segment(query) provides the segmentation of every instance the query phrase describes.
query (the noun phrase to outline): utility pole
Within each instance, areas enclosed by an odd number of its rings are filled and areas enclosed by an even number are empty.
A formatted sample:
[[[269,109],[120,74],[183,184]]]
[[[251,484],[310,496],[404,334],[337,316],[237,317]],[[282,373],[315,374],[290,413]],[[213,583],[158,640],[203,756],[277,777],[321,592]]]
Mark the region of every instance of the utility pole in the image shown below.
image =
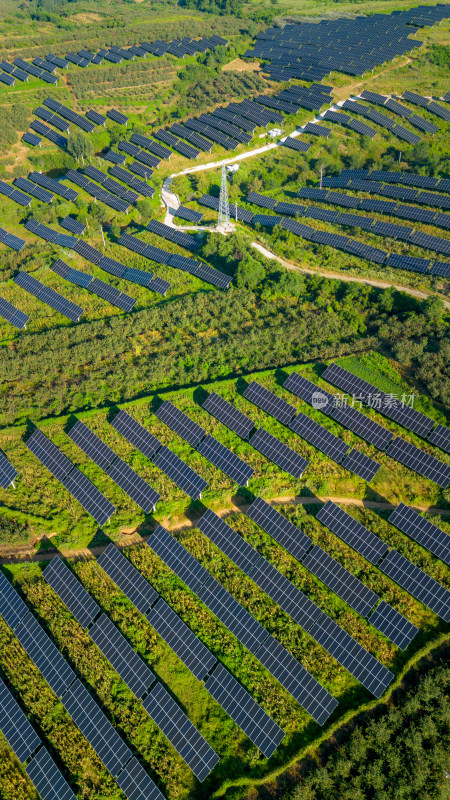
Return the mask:
[[[228,197],[227,179],[226,168],[223,163],[222,169],[222,173],[220,193],[218,219],[218,228],[224,231],[230,231],[230,217]]]
[[[320,189],[322,189],[323,171],[323,166],[321,166],[320,169]]]

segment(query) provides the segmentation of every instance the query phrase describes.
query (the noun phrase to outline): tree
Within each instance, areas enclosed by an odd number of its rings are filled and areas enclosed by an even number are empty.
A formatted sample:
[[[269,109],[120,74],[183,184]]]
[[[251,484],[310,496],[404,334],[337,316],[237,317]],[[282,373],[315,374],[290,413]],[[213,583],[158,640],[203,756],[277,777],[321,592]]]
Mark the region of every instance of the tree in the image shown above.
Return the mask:
[[[423,309],[425,315],[428,320],[433,321],[439,321],[442,317],[444,310],[444,301],[440,297],[436,296],[432,296],[427,298],[424,304]]]
[[[239,263],[236,274],[236,281],[238,288],[242,288],[255,289],[264,279],[266,275],[266,271],[262,263],[246,253],[242,258]]]
[[[87,137],[80,131],[75,131],[68,137],[67,151],[78,161],[84,158],[88,158],[92,156],[94,151],[91,139]]]

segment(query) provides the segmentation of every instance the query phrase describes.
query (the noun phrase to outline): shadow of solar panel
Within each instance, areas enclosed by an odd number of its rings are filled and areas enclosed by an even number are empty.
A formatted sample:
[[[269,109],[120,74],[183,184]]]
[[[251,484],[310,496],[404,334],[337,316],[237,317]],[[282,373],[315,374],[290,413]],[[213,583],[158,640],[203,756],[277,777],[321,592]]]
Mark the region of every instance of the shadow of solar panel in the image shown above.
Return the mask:
[[[281,742],[285,735],[281,728],[277,725],[223,666],[219,665],[205,683],[205,688],[267,758],[273,754]]]
[[[122,410],[112,420],[111,425],[142,453],[151,460],[156,452],[161,446],[159,440],[155,437],[126,412]]]
[[[75,444],[103,470],[116,458],[116,453],[108,446],[81,421],[77,420],[73,427],[68,431],[68,435]]]
[[[392,681],[394,677],[393,673],[380,663],[348,634],[343,630],[331,618],[324,616],[309,634],[320,644],[369,691],[376,697],[380,697]]]
[[[211,392],[206,400],[203,402],[202,407],[231,430],[238,434],[242,438],[246,439],[255,427],[253,421],[227,401],[215,392]]]
[[[253,380],[247,387],[243,395],[248,400],[279,421],[285,424],[289,423],[297,413],[296,409],[284,400]]]
[[[138,699],[142,698],[156,681],[155,675],[135,651],[115,625],[106,615],[102,614],[89,631],[90,636],[106,658],[129,688]]]
[[[151,585],[143,576],[127,559],[117,548],[112,542],[98,559],[98,563],[110,578],[143,615],[148,611],[158,598],[159,596],[155,589]]]
[[[245,512],[252,520],[299,561],[300,561],[312,544],[311,539],[279,512],[268,503],[258,496]]]
[[[254,433],[249,442],[253,447],[286,472],[296,478],[301,478],[309,462],[277,438],[270,434],[265,429],[261,428]]]
[[[37,428],[25,443],[28,448],[58,480],[62,480],[73,468],[73,463]]]
[[[160,499],[160,494],[129,466],[128,464],[118,457],[116,457],[113,463],[108,466],[105,470],[106,474],[147,514],[151,513]]]
[[[131,757],[131,752],[85,687],[78,679],[65,694],[62,701],[64,706],[76,725],[90,744],[99,758],[113,776],[117,775]]]
[[[295,433],[317,448],[321,452],[333,459],[338,463],[342,461],[349,449],[349,445],[303,413],[299,412],[289,426]]]
[[[338,562],[316,544],[302,559],[303,565],[352,608],[363,617],[367,616],[379,598],[377,594],[367,587]]]
[[[59,699],[64,692],[76,679],[76,675],[30,611],[16,627],[15,634],[30,658],[46,680]]]
[[[370,624],[382,633],[402,650],[405,650],[415,636],[419,629],[383,600],[381,602],[369,619]]]
[[[353,448],[347,455],[341,463],[342,466],[367,481],[370,482],[377,473],[381,466],[374,460],[363,453]]]
[[[436,426],[436,427],[428,437],[428,441],[435,445],[446,452],[450,454],[450,430],[445,426],[440,424]]]
[[[381,571],[397,583],[410,594],[447,622],[450,622],[450,592],[439,583],[395,550],[391,550],[380,566]]]
[[[203,681],[218,661],[214,656],[161,597],[156,604],[146,616],[147,620],[168,645],[198,680]]]
[[[4,454],[0,452],[0,488],[6,489],[13,483],[15,479],[18,475],[18,471],[12,466]]]
[[[255,563],[262,558],[253,547],[249,544],[224,521],[217,515],[209,509],[208,509],[196,524],[197,528],[206,536],[232,561],[246,574],[250,574]]]
[[[240,486],[246,486],[254,473],[254,469],[251,467],[242,459],[213,437],[208,434],[197,446],[198,452],[233,480]]]
[[[218,756],[180,708],[174,701],[159,682],[143,703],[144,708],[167,737],[179,754],[194,773],[199,781],[203,781],[220,760]]]
[[[20,762],[24,763],[29,757],[41,744],[40,740],[24,713],[11,693],[0,677],[0,729]]]
[[[14,630],[19,623],[28,613],[28,608],[23,600],[11,584],[4,574],[0,571],[0,613],[3,618],[9,627]]]
[[[403,503],[400,504],[389,517],[388,521],[409,536],[450,566],[450,536],[435,525],[423,517],[417,512]]]
[[[177,455],[164,445],[152,458],[154,464],[160,469],[181,489],[193,500],[200,498],[202,493],[208,486],[207,482],[202,478],[188,465]]]
[[[50,563],[43,572],[43,577],[69,609],[81,626],[85,628],[91,623],[100,612],[100,608],[76,577],[66,565],[59,556],[53,558]]]
[[[177,408],[169,401],[164,401],[156,412],[156,416],[183,439],[194,447],[197,447],[198,443],[206,436],[206,431],[199,425],[192,420],[185,414]]]
[[[323,725],[338,704],[337,700],[315,680],[293,656],[273,637],[269,636],[257,652],[257,657],[266,668],[291,694],[299,703],[315,720],[319,725]]]
[[[394,434],[383,427],[357,409],[343,402],[341,405],[335,405],[330,412],[332,418],[365,440],[375,445],[379,449],[383,451],[394,438]]]
[[[386,452],[390,456],[419,474],[433,481],[443,488],[446,489],[450,482],[450,466],[444,463],[401,438],[397,437],[392,442]]]
[[[29,777],[39,794],[42,800],[76,800],[76,797],[72,790],[46,749],[42,746],[26,767],[26,771]]]
[[[377,536],[331,501],[327,501],[316,516],[317,520],[338,536],[351,547],[373,564],[377,564],[383,556],[388,551],[388,545]]]

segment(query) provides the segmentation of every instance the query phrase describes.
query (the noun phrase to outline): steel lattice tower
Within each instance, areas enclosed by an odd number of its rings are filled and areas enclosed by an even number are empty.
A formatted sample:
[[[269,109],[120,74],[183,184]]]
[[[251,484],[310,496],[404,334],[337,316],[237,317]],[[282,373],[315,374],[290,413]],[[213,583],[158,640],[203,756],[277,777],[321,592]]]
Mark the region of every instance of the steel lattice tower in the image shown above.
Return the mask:
[[[227,178],[225,164],[222,167],[222,173],[220,195],[219,202],[218,223],[218,227],[225,230],[230,228],[230,217],[228,197]]]

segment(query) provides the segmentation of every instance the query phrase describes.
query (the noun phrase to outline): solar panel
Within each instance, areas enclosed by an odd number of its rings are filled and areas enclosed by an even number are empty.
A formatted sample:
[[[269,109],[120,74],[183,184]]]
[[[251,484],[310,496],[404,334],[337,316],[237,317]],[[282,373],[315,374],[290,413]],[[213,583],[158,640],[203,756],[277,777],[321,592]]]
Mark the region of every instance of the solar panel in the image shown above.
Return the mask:
[[[118,457],[116,457],[112,464],[105,468],[106,474],[147,514],[151,513],[160,499],[160,494],[129,466],[128,464]]]
[[[0,316],[13,325],[21,329],[25,328],[30,317],[23,312],[22,312],[2,297],[0,297]]]
[[[76,796],[51,757],[45,747],[41,747],[28,764],[25,769],[29,777],[39,794],[42,800],[76,800]]]
[[[68,431],[68,435],[76,445],[102,469],[105,470],[112,461],[117,457],[115,452],[108,446],[81,421],[77,420],[73,427]]]
[[[0,452],[0,488],[6,489],[13,483],[15,479],[18,475],[18,471],[10,464],[8,460],[4,454]]]
[[[205,683],[205,687],[214,698],[259,749],[268,759],[274,753],[284,737],[284,733],[281,729],[251,697],[236,680],[223,666],[219,665]]]
[[[208,434],[197,446],[198,452],[233,480],[240,486],[246,486],[254,473],[254,469],[248,465],[245,461],[232,452],[220,442]]]
[[[379,662],[331,619],[323,614],[321,619],[310,632],[311,636],[320,644],[369,691],[376,697],[380,697],[392,681],[394,676],[392,672]]]
[[[181,489],[192,499],[195,500],[201,497],[202,493],[208,486],[207,482],[202,478],[176,454],[164,445],[152,458],[154,464],[160,469]]]
[[[403,503],[400,504],[389,517],[389,522],[398,528],[446,563],[450,566],[450,536],[435,525],[423,517],[417,512]]]
[[[91,624],[100,612],[100,608],[76,577],[58,555],[50,563],[43,572],[43,577],[69,609],[79,624],[84,628]]]
[[[73,466],[72,462],[37,428],[25,442],[28,448],[58,480],[62,480],[72,470]]]
[[[209,508],[203,515],[197,523],[197,527],[203,533],[231,560],[246,574],[250,573],[254,564],[261,558],[254,548],[250,545],[226,523],[212,511]]]
[[[253,380],[246,389],[243,396],[251,402],[252,402],[264,411],[274,417],[279,421],[287,425],[297,413],[296,409],[284,400]]]
[[[446,489],[450,482],[450,466],[442,462],[401,438],[397,437],[393,441],[389,446],[386,452],[390,456],[419,474],[433,481],[443,488]]]
[[[327,455],[338,463],[341,462],[349,449],[349,445],[300,411],[288,426],[298,435],[313,445],[320,451]]]
[[[91,109],[86,112],[86,118],[92,122],[96,125],[103,125],[106,121],[106,117],[100,114],[96,111],[92,109]]]
[[[228,289],[232,280],[231,276],[229,276],[216,269],[212,268],[208,265],[201,262],[197,262],[197,269],[193,274],[197,277],[219,288]]]
[[[206,436],[205,430],[172,404],[170,401],[164,401],[156,412],[156,416],[183,439],[194,447],[197,447],[198,443]]]
[[[428,441],[445,451],[445,452],[450,453],[450,430],[445,426],[440,424],[436,426],[436,427],[428,437]]]
[[[335,420],[365,440],[374,445],[381,450],[385,450],[394,437],[394,434],[383,427],[357,409],[346,403],[342,403],[335,406],[331,409],[330,416]]]
[[[158,598],[157,592],[143,576],[124,556],[112,542],[107,547],[103,553],[98,559],[98,563],[110,578],[143,615],[148,611]]]
[[[156,452],[162,445],[154,436],[135,420],[126,412],[121,410],[116,416],[111,423],[114,428],[120,433],[143,454],[151,460]]]
[[[211,392],[206,400],[203,402],[202,407],[242,438],[246,439],[255,427],[253,421],[237,409],[230,403],[220,396],[215,392]]]
[[[29,757],[41,744],[40,740],[24,713],[11,693],[0,677],[0,729],[20,762],[24,763]]]
[[[64,486],[96,521],[100,525],[104,525],[111,517],[115,511],[114,506],[80,470],[74,468],[71,473],[62,479],[61,481]]]
[[[337,386],[349,394],[354,395],[367,404],[374,407],[384,415],[420,435],[425,436],[429,433],[434,424],[432,419],[379,390],[374,386],[366,381],[359,378],[342,367],[331,363],[323,373],[322,378]]]
[[[102,614],[97,620],[89,631],[90,636],[106,658],[137,698],[141,699],[155,682],[156,678],[152,671],[134,650],[119,630],[106,615]]]
[[[245,513],[251,519],[277,542],[299,561],[312,545],[311,539],[279,512],[260,497],[257,497],[247,509]]]
[[[78,220],[70,216],[68,216],[59,222],[60,226],[77,235],[83,235],[86,229],[86,226]]]
[[[146,616],[147,620],[168,645],[198,680],[203,681],[217,663],[216,658],[195,635],[161,597],[156,604]]]
[[[78,321],[83,312],[82,308],[61,296],[56,292],[35,279],[34,277],[24,272],[20,272],[13,278],[17,284],[41,301],[45,303],[55,310],[67,317],[73,321]]]
[[[277,438],[268,433],[265,429],[261,428],[254,433],[249,442],[253,447],[286,472],[296,478],[301,478],[303,473],[309,462]]]
[[[90,744],[99,758],[113,776],[117,775],[130,759],[131,752],[95,701],[80,681],[76,680],[65,694],[62,701],[64,706],[76,725]]]
[[[22,141],[23,141],[35,147],[36,146],[40,146],[42,141],[42,139],[38,136],[30,132],[26,132],[22,137]]]
[[[47,203],[51,203],[53,199],[53,195],[49,192],[41,187],[36,185],[30,181],[22,177],[14,179],[14,184],[17,188],[22,190],[30,194],[43,202]]]
[[[367,616],[379,598],[371,589],[367,587],[337,561],[322,549],[319,545],[315,545],[302,559],[302,564],[352,608],[363,617]]]
[[[391,550],[380,566],[381,571],[397,583],[410,594],[447,622],[450,622],[450,592],[435,580],[395,550]]]
[[[384,601],[381,602],[369,618],[369,622],[402,650],[404,651],[418,632],[418,628],[411,623],[397,611]]]
[[[0,613],[3,618],[9,627],[14,630],[19,623],[28,613],[28,608],[21,597],[3,573],[0,571]]]
[[[370,482],[377,473],[381,466],[374,460],[363,453],[353,448],[346,456],[341,463],[342,466],[367,481]]]
[[[179,754],[195,774],[199,781],[204,781],[208,775],[220,759],[214,751],[180,708],[174,701],[159,682],[143,702],[144,708],[167,737]]]
[[[338,506],[331,501],[327,501],[317,515],[316,519],[338,536],[351,547],[373,564],[377,564],[389,548],[386,543]]]
[[[46,680],[59,699],[64,692],[73,682],[77,677],[67,662],[47,635],[42,627],[30,611],[15,628],[15,634],[30,658]]]

